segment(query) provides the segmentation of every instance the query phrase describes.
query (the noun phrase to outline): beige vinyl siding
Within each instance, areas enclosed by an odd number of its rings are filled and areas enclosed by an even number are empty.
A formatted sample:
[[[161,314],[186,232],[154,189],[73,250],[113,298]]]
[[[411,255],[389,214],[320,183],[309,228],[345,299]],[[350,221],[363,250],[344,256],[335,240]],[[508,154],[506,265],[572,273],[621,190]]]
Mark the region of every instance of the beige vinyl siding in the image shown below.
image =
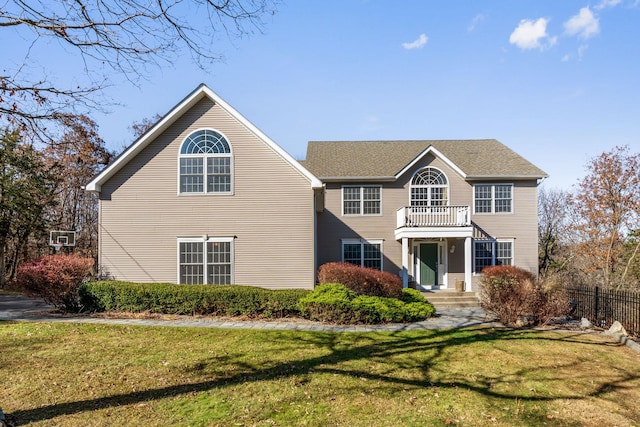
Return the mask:
[[[494,181],[481,182],[481,184],[513,184],[513,213],[487,214],[472,214],[472,221],[494,238],[501,239],[514,239],[514,265],[526,269],[536,274],[538,270],[537,209],[537,184],[536,180],[528,181],[511,181],[500,180]]]
[[[180,118],[102,186],[101,199],[100,261],[103,272],[118,279],[142,282],[178,282],[177,237],[234,237],[234,275],[236,284],[262,286],[272,288],[312,288],[315,280],[314,248],[314,222],[313,193],[309,180],[226,111],[205,98]],[[193,131],[205,127],[214,129],[224,134],[233,149],[233,195],[178,195],[178,153],[184,138]]]
[[[382,216],[342,216],[342,185],[338,183],[328,183],[326,187],[325,204],[325,211],[318,214],[318,264],[341,260],[341,238],[383,239],[384,262],[384,270],[397,274],[401,267],[401,243],[395,240],[396,213],[399,208],[410,204],[410,180],[416,172],[426,166],[436,167],[446,174],[449,184],[449,205],[469,206],[473,213],[473,185],[440,159],[429,154],[393,183],[376,183],[382,186]],[[510,214],[472,215],[472,220],[493,238],[514,238],[515,265],[537,272],[537,184],[535,180],[514,182],[501,180],[500,183],[514,183],[513,200],[514,213]],[[456,246],[454,253],[446,253],[448,264],[447,287],[453,287],[456,280],[464,280],[464,239],[448,239],[446,247]],[[367,182],[357,184],[366,185],[375,183]],[[349,181],[348,185],[357,185]]]
[[[410,180],[416,172],[426,166],[436,167],[445,173],[449,182],[449,205],[470,205],[471,189],[461,176],[442,161],[430,154],[422,159],[394,183],[360,183],[363,185],[378,184],[382,186],[382,215],[374,216],[342,216],[342,201],[341,183],[326,183],[325,212],[318,214],[318,264],[334,261],[340,261],[342,256],[341,239],[346,238],[377,239],[383,239],[383,266],[385,271],[397,274],[401,268],[401,243],[395,240],[396,213],[399,208],[410,204],[410,192],[409,188]],[[355,182],[347,185],[356,185]]]

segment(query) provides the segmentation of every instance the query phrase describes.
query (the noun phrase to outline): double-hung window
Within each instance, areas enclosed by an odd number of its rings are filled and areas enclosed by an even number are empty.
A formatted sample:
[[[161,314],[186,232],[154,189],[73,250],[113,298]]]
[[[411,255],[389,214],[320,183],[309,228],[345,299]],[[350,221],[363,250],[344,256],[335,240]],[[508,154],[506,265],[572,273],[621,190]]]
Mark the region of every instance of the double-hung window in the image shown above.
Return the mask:
[[[474,213],[478,214],[487,213],[513,213],[513,184],[474,184]]]
[[[186,138],[181,147],[179,161],[179,194],[232,194],[232,159],[231,146],[223,135],[216,131],[209,129],[201,129],[192,133]]]
[[[474,272],[480,273],[485,267],[499,265],[513,265],[513,240],[474,240]]]
[[[375,269],[382,270],[382,240],[376,240],[348,239],[343,239],[342,246],[343,262],[351,263],[356,265]]]
[[[342,186],[343,211],[343,215],[381,215],[381,186],[376,185],[374,186]]]
[[[178,239],[178,275],[179,283],[184,284],[216,284],[221,285],[233,283],[233,238],[219,237],[205,238],[184,238]]]

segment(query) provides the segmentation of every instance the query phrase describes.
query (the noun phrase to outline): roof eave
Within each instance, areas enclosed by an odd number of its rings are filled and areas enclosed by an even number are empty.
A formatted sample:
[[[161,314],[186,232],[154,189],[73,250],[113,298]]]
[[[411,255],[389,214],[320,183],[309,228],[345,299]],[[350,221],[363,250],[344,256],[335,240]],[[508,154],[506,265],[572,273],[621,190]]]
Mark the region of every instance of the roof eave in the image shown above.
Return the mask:
[[[392,182],[396,181],[396,177],[392,176],[353,176],[343,177],[337,176],[339,177],[320,177],[320,180],[324,182]]]
[[[468,177],[462,169],[461,169],[453,162],[441,152],[435,148],[431,143],[426,149],[425,149],[402,169],[402,170],[398,172],[394,178],[397,179],[403,175],[415,165],[419,161],[425,156],[429,153],[433,153],[437,157],[439,158],[452,169],[458,173],[463,178],[467,179]]]
[[[494,180],[531,180],[544,179],[548,178],[548,174],[537,174],[533,175],[478,175],[468,176],[465,178],[469,181]]]
[[[91,180],[85,187],[86,191],[100,193],[101,186],[141,151],[152,141],[194,105],[206,96],[227,111],[266,143],[271,148],[293,166],[298,172],[309,180],[313,189],[322,188],[322,181],[319,179],[292,157],[283,149],[230,105],[204,84],[202,82],[198,87],[177,104],[160,120],[148,131],[135,141],[108,166]]]
[[[158,135],[171,125],[185,111],[205,96],[205,85],[201,83],[198,87],[177,104],[161,119],[150,129],[136,140],[128,147],[109,165],[91,180],[85,187],[86,191],[91,192],[101,192],[101,186],[149,144]]]

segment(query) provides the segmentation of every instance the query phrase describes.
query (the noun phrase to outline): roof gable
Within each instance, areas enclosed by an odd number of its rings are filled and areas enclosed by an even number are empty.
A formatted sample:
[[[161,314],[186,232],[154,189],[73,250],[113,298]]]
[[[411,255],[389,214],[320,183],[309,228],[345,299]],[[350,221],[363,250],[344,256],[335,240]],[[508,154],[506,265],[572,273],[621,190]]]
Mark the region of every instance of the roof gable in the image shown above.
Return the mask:
[[[538,179],[547,177],[546,173],[495,139],[481,140],[364,141],[350,141],[310,142],[307,150],[307,158],[302,164],[323,181],[360,180],[395,181],[417,162],[430,152],[445,162],[467,180],[490,179]]]
[[[107,181],[179,118],[181,117],[201,100],[206,97],[225,110],[246,127],[284,159],[294,167],[298,172],[309,180],[312,188],[322,188],[321,181],[254,125],[205,85],[201,84],[179,103],[150,129],[132,144],[108,166],[104,169],[85,186],[85,191],[100,192],[103,184]]]

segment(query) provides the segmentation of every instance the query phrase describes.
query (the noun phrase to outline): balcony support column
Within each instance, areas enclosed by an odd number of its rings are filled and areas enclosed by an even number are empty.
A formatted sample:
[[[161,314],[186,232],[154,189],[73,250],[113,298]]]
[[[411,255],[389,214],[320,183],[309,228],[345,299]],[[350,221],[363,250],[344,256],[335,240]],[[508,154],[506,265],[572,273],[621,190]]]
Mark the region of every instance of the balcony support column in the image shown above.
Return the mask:
[[[409,247],[408,238],[404,237],[402,240],[402,268],[401,273],[403,288],[408,288],[409,279],[408,274],[409,252]]]
[[[465,265],[464,269],[465,279],[465,291],[469,292],[472,291],[472,272],[473,268],[472,261],[472,237],[465,237],[464,251]]]

